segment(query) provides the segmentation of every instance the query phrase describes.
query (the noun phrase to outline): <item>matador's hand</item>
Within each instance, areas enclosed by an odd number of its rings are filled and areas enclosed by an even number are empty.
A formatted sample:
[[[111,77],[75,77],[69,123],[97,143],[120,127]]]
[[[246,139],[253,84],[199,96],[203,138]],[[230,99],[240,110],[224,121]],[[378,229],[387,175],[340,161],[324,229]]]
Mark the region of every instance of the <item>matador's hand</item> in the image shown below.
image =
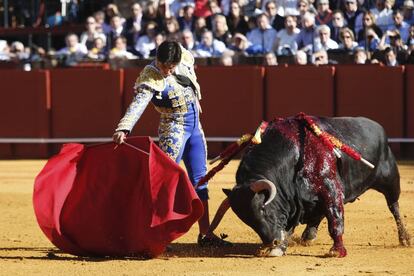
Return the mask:
[[[120,144],[124,143],[126,136],[125,132],[122,131],[118,131],[114,133],[112,138],[113,140],[116,144]]]

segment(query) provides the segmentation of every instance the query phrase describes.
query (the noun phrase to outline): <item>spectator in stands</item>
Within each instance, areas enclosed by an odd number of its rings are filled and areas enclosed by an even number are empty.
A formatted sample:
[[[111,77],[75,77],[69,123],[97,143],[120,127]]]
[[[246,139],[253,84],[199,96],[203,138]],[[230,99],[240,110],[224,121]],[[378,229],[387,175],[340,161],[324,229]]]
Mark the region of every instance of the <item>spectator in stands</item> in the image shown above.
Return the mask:
[[[344,18],[342,11],[338,10],[337,10],[333,12],[331,30],[331,38],[337,42],[338,43],[340,43],[341,42],[340,37],[340,32],[342,28],[346,27],[347,24]]]
[[[229,14],[226,17],[227,24],[230,32],[233,36],[236,33],[242,33],[244,36],[249,30],[247,20],[243,14],[240,5],[237,1],[232,1],[231,3],[230,10]]]
[[[60,8],[56,8],[54,13],[47,17],[46,22],[46,26],[49,27],[54,27],[62,25],[64,21],[64,19],[61,13]]]
[[[213,27],[213,20],[216,14],[222,14],[222,12],[219,4],[217,0],[209,0],[208,2],[208,6],[210,13],[210,15],[206,17],[207,28],[208,27],[211,31]]]
[[[96,24],[96,30],[105,34],[109,33],[109,32],[111,29],[110,25],[105,22],[105,13],[102,11],[98,11],[94,13],[93,17],[95,18]]]
[[[198,17],[200,18],[196,18],[194,26],[194,31],[193,31],[196,41],[199,42],[201,41],[202,34],[203,32],[207,27],[206,19],[202,17]],[[181,31],[183,31],[182,29]]]
[[[239,2],[241,5],[243,12],[247,17],[252,18],[250,17],[255,17],[260,14],[262,13],[260,2],[261,1],[255,0],[243,0]]]
[[[274,49],[278,55],[295,55],[298,49],[297,41],[296,40],[298,35],[300,31],[297,27],[296,19],[297,20],[296,16],[289,15],[285,17],[285,28],[279,31],[276,36]]]
[[[277,58],[275,54],[273,53],[275,52],[269,52],[265,54],[264,57],[263,61],[263,65],[268,66],[274,66],[278,65]]]
[[[246,56],[248,55],[246,51],[250,45],[249,41],[248,40],[243,34],[239,33],[235,33],[230,44],[228,48],[234,52],[236,56]]]
[[[299,0],[297,3],[297,7],[299,14],[297,15],[298,21],[297,19],[298,24],[298,28],[302,29],[303,27],[302,22],[303,16],[307,13],[316,14],[316,11],[312,5],[311,6],[308,0]]]
[[[396,55],[396,56],[398,63],[402,65],[406,63],[409,54],[407,50],[408,47],[404,44],[398,31],[399,30],[395,30],[393,31],[387,31],[381,39],[380,43],[378,48],[382,50],[382,49],[385,50],[389,47],[393,50]]]
[[[363,27],[358,33],[357,37],[357,41],[360,42],[367,39],[366,35],[367,35],[366,29],[369,28],[373,29],[377,36],[380,37],[381,37],[383,33],[381,29],[376,25],[375,21],[375,17],[373,13],[369,11],[365,11],[364,13],[363,11]]]
[[[315,52],[312,56],[312,63],[317,66],[325,65],[329,64],[328,55],[326,51],[324,50],[323,50]]]
[[[366,51],[371,52],[377,50],[380,42],[380,38],[378,36],[372,28],[368,27],[366,30],[366,39],[363,40],[358,43],[360,48],[361,47],[364,48]]]
[[[289,15],[293,15],[298,16],[299,14],[299,12],[297,8],[298,6],[298,0],[287,0],[283,1],[280,1],[282,2],[278,5],[282,8],[283,8],[283,14],[284,16]],[[310,1],[308,1],[308,5],[311,6]]]
[[[228,50],[224,52],[220,58],[220,64],[224,66],[233,66],[233,59],[234,53],[232,51],[228,51]]]
[[[213,38],[213,34],[210,30],[206,29],[205,29],[202,35],[202,38],[201,43],[197,45],[195,53],[197,57],[220,57],[226,49],[226,47],[224,43],[218,40]]]
[[[97,37],[101,38],[105,45],[106,43],[106,37],[102,32],[98,32],[97,30],[97,26],[96,21],[94,17],[91,16],[86,19],[86,31],[81,34],[80,39],[80,43],[86,46],[86,47],[89,51],[94,46],[94,42]]]
[[[157,33],[157,24],[153,21],[149,21],[151,22],[148,22],[145,28],[145,34],[140,37],[139,38],[136,43],[135,46],[136,53],[137,53],[144,58],[149,58],[149,53],[150,55],[151,50],[155,49],[155,37]]]
[[[30,55],[30,50],[25,48],[23,43],[19,41],[14,41],[10,46],[10,51],[9,55],[11,60],[20,61],[28,60]]]
[[[385,64],[385,65],[393,67],[399,65],[395,51],[390,47],[388,47],[384,50]]]
[[[186,6],[190,6],[195,7],[195,1],[193,0],[172,0],[167,1],[170,3],[170,10],[173,16],[177,18],[183,16],[183,11]]]
[[[196,41],[195,41],[193,33],[191,31],[187,29],[188,30],[183,30],[181,33],[181,43],[184,48],[192,52],[196,47]]]
[[[401,10],[395,10],[393,13],[393,18],[394,24],[391,26],[390,26],[388,30],[398,30],[403,41],[407,41],[409,34],[409,30],[410,26],[405,22],[403,20],[404,18]]]
[[[193,5],[186,5],[183,10],[183,16],[179,17],[178,16],[178,21],[180,28],[180,30],[188,29],[192,31],[196,30],[195,29],[195,21],[196,19],[194,15],[194,9]]]
[[[110,50],[109,55],[109,59],[133,59],[137,58],[136,56],[129,52],[127,50],[126,38],[121,36],[119,37],[117,37],[114,41],[114,47]]]
[[[165,18],[165,26],[164,28],[166,32],[167,39],[170,40],[179,41],[181,35],[179,23],[175,17]]]
[[[317,12],[315,18],[315,24],[319,26],[320,25],[326,25],[331,26],[332,24],[332,20],[333,14],[329,7],[329,0],[317,0]]]
[[[115,39],[122,36],[122,37],[126,37],[127,32],[123,25],[121,17],[120,17],[117,15],[116,15],[111,18],[110,23],[111,29],[107,35],[107,47],[108,49],[112,49],[114,46]]]
[[[107,53],[104,40],[100,37],[96,37],[98,38],[95,38],[93,46],[88,52],[87,56],[89,59],[96,60],[105,60],[106,58]]]
[[[10,54],[9,56],[10,50],[9,46],[6,40],[0,40],[0,61],[6,61],[10,59]]]
[[[247,38],[252,45],[246,50],[250,54],[263,54],[272,51],[276,37],[277,31],[270,26],[269,21],[266,14],[260,14],[257,18],[257,28],[254,29],[247,34]]]
[[[150,53],[150,57],[156,57],[156,54],[158,46],[162,44],[166,39],[167,36],[166,35],[164,32],[160,32],[158,33],[157,33],[154,40],[155,42],[155,47]]]
[[[307,65],[308,63],[307,59],[307,55],[306,52],[302,51],[303,50],[298,50],[295,56],[294,62],[296,63],[294,64],[301,65]]]
[[[81,17],[79,0],[70,0],[68,6],[67,5],[67,10],[66,21],[73,23],[79,23],[84,20]]]
[[[411,25],[409,31],[409,36],[407,40],[406,44],[408,47],[409,51],[414,52],[414,25]]]
[[[366,64],[367,62],[367,55],[366,51],[362,48],[356,48],[354,55],[354,63],[357,64]]]
[[[133,48],[135,42],[138,38],[140,33],[143,29],[144,24],[142,6],[138,3],[134,3],[131,8],[132,16],[127,19],[125,23],[125,34],[127,41],[127,47],[129,48]]]
[[[155,22],[157,25],[158,26],[162,26],[163,24],[163,19],[158,12],[158,6],[157,4],[158,2],[152,0],[148,0],[150,1],[147,1],[144,9],[143,16],[144,23],[146,24],[151,21]]]
[[[315,47],[315,51],[325,50],[326,51],[337,49],[338,49],[338,45],[336,41],[333,40],[329,37],[331,36],[330,32],[330,28],[326,25],[320,25],[319,27],[318,25],[316,32],[318,36],[315,39],[315,43],[314,41]]]
[[[75,65],[85,57],[88,52],[88,51],[85,45],[79,43],[79,40],[77,35],[73,33],[69,33],[65,38],[66,46],[58,51],[56,55],[63,60],[65,65],[67,66],[71,66]]]
[[[346,52],[352,52],[358,47],[358,43],[355,40],[354,34],[353,33],[349,28],[345,27],[346,28],[341,29],[340,35],[340,39],[341,43],[339,45],[339,49],[341,49],[345,51]]]
[[[111,3],[107,5],[105,9],[105,24],[108,24],[110,28],[108,30],[109,32],[112,28],[111,23],[112,19],[114,16],[118,16],[122,25],[125,21],[125,20],[120,13],[117,5],[112,3]],[[106,30],[106,27],[105,28]]]
[[[345,4],[345,7],[344,16],[347,22],[347,26],[355,33],[353,34],[357,34],[362,27],[362,12],[358,7],[356,0],[344,0]]]
[[[414,4],[413,0],[405,0],[402,9],[402,11],[404,19],[405,22],[410,25],[414,25]]]
[[[266,2],[265,7],[265,14],[268,16],[270,25],[276,30],[279,31],[284,28],[285,18],[281,16],[277,13],[278,9],[277,8],[276,1],[274,0],[270,0]]]
[[[315,28],[316,30],[314,15],[308,12],[303,15],[302,20],[302,28],[300,32],[297,37],[296,41],[298,45],[298,49],[300,49],[307,53],[308,55],[312,54],[314,46],[314,38],[316,33]]]
[[[231,40],[231,34],[228,30],[228,28],[225,16],[221,14],[217,14],[214,16],[213,23],[213,34],[214,38],[218,40],[223,42],[226,46],[226,47],[230,44]]]
[[[393,7],[395,1],[393,0],[376,0],[375,3],[375,7],[369,10],[373,13],[376,19],[376,23],[379,28],[384,32],[389,29],[390,26],[393,25],[392,13],[393,13],[392,7]]]
[[[158,6],[157,13],[159,18],[161,18],[161,21],[162,25],[165,25],[165,19],[173,17],[170,10],[169,6],[170,5],[166,2],[170,0],[159,0],[158,2]],[[176,18],[175,16],[174,18]],[[161,26],[160,24],[159,26]]]

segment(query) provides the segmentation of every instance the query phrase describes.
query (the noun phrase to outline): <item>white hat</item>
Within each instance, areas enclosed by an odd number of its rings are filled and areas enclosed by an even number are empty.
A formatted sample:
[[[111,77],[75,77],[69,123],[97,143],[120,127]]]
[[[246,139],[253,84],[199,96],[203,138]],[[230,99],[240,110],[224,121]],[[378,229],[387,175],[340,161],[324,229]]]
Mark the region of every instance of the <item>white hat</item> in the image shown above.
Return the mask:
[[[407,8],[414,9],[414,4],[413,0],[407,0],[405,1],[404,2],[403,7]]]

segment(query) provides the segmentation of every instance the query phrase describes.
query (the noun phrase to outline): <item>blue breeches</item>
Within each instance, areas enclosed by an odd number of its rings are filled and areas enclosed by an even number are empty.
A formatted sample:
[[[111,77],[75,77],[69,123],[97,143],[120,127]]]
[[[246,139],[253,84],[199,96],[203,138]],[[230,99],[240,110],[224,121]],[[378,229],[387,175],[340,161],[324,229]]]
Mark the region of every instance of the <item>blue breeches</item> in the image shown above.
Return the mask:
[[[194,187],[198,182],[207,173],[207,150],[205,138],[199,119],[199,115],[195,103],[189,104],[188,112],[184,114],[162,114],[161,117],[159,129],[159,144],[161,149],[174,160],[178,163],[183,159],[189,177]],[[197,187],[196,192],[201,200],[208,200],[208,194],[207,183],[206,183]]]

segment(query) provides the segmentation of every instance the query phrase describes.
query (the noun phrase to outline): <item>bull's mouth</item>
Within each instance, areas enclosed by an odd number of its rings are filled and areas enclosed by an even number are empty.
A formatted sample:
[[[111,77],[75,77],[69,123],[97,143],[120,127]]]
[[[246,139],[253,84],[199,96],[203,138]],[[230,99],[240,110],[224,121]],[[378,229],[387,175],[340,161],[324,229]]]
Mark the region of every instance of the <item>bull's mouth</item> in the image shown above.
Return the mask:
[[[257,249],[256,256],[261,257],[279,257],[285,255],[285,250],[279,245],[281,245],[279,240],[278,242],[276,239],[272,242],[267,244],[263,244],[258,250]]]

